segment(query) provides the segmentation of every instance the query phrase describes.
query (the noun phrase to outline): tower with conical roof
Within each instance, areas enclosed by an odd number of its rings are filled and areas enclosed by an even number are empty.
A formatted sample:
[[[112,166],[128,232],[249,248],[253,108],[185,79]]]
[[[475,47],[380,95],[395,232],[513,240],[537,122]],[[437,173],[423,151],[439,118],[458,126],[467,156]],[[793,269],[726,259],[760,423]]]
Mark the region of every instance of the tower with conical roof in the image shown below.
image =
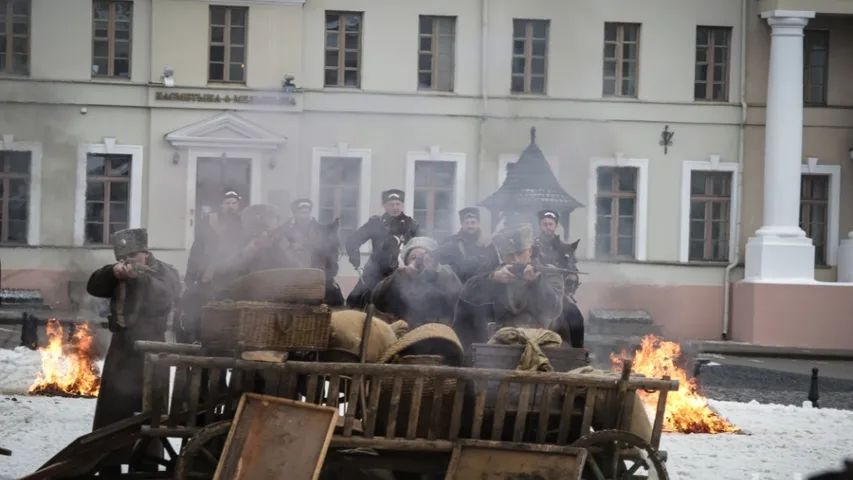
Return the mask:
[[[530,143],[521,154],[518,161],[507,165],[507,175],[502,185],[491,195],[478,204],[491,212],[493,230],[497,225],[499,220],[504,219],[508,223],[526,222],[535,224],[537,211],[551,209],[559,213],[565,228],[571,212],[583,205],[561,187],[545,156],[536,143],[536,127],[531,127],[530,132]]]

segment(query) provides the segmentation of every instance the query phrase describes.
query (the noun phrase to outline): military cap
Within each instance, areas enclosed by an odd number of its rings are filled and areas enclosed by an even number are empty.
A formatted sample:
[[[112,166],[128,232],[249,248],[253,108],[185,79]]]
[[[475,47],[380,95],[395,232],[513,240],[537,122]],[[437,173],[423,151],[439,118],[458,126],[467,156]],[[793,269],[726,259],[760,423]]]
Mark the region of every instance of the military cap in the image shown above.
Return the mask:
[[[532,226],[528,224],[524,224],[516,227],[505,228],[498,232],[494,235],[492,241],[498,252],[501,256],[509,254],[521,252],[532,247],[534,242],[534,238]]]
[[[257,204],[247,207],[241,214],[241,219],[243,227],[250,233],[255,234],[274,229],[280,226],[280,218],[278,210],[275,206],[266,204]]]
[[[391,189],[382,192],[381,197],[382,195],[382,203],[384,204],[394,200],[398,200],[405,203],[405,192],[401,190],[397,189]]]
[[[130,255],[141,252],[148,251],[148,239],[147,230],[143,228],[135,228],[131,229],[126,229],[115,232],[110,239],[117,260],[121,260]]]
[[[469,218],[473,218],[479,220],[480,218],[480,213],[478,207],[468,207],[461,209],[458,213],[460,221],[461,222]]]
[[[538,213],[538,216],[540,221],[546,218],[550,218],[554,220],[555,222],[559,223],[559,219],[560,217],[558,213],[552,210],[543,210]]]
[[[300,198],[291,202],[290,207],[291,211],[295,212],[302,208],[306,208],[313,209],[313,203],[310,199],[304,198]]]
[[[242,199],[236,191],[229,191],[227,192],[226,192],[224,197],[225,199],[232,198],[239,200]]]

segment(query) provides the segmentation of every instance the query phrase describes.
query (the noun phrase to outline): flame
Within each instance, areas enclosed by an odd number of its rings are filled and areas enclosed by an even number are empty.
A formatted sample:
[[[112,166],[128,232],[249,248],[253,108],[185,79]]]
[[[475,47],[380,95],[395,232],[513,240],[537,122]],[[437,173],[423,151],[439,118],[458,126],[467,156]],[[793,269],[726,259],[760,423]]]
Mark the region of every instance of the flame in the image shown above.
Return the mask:
[[[28,389],[29,393],[44,395],[61,395],[91,397],[97,397],[100,389],[100,372],[95,360],[92,331],[87,324],[79,324],[68,342],[63,341],[63,330],[61,325],[56,319],[49,319],[46,328],[49,341],[48,345],[39,349],[41,361],[41,370],[32,386]]]
[[[698,393],[694,378],[688,378],[684,370],[674,363],[681,357],[681,349],[679,344],[663,340],[653,335],[647,335],[642,340],[640,349],[634,352],[632,372],[653,378],[668,377],[679,382],[679,390],[668,392],[663,424],[664,431],[686,433],[733,433],[741,431],[711,409],[706,398]],[[646,405],[652,408],[656,407],[658,394],[640,391],[640,395]],[[610,354],[614,370],[621,370],[622,358]],[[623,352],[622,357],[631,357],[627,352]]]

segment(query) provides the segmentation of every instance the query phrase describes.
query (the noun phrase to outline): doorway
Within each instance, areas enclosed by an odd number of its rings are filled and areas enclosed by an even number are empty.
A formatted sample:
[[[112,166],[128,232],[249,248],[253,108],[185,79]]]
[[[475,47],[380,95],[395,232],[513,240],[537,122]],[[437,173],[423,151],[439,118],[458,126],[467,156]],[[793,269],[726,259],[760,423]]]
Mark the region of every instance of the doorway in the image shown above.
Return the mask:
[[[195,226],[199,224],[204,215],[218,211],[225,194],[229,191],[234,191],[243,198],[241,206],[245,206],[251,197],[251,183],[252,163],[251,159],[241,158],[197,158],[196,187]]]

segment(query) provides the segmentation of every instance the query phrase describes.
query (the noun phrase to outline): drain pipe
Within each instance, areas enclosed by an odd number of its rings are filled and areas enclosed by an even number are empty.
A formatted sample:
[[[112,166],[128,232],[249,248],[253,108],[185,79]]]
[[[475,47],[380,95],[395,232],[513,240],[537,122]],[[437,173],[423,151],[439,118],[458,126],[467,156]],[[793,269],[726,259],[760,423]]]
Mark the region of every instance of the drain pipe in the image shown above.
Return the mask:
[[[724,303],[722,332],[721,336],[722,340],[729,340],[731,294],[730,290],[731,282],[731,272],[739,264],[740,250],[740,234],[742,223],[742,207],[745,130],[747,119],[746,86],[746,68],[747,64],[746,57],[746,44],[748,21],[748,0],[742,0],[740,51],[740,77],[739,82],[741,114],[741,120],[739,125],[738,154],[738,168],[736,173],[738,181],[737,193],[738,207],[735,211],[735,223],[733,235],[735,240],[730,251],[730,263],[725,267],[724,280]]]
[[[481,93],[482,107],[479,130],[479,150],[478,173],[481,173],[486,164],[485,127],[487,117],[488,101],[488,63],[489,19],[489,0],[481,0],[481,10],[482,14],[481,23],[482,44],[481,49]],[[482,198],[483,194],[480,186],[482,182],[478,182],[477,185],[478,198]],[[482,174],[477,176],[482,179]],[[494,219],[490,220],[494,225]]]

